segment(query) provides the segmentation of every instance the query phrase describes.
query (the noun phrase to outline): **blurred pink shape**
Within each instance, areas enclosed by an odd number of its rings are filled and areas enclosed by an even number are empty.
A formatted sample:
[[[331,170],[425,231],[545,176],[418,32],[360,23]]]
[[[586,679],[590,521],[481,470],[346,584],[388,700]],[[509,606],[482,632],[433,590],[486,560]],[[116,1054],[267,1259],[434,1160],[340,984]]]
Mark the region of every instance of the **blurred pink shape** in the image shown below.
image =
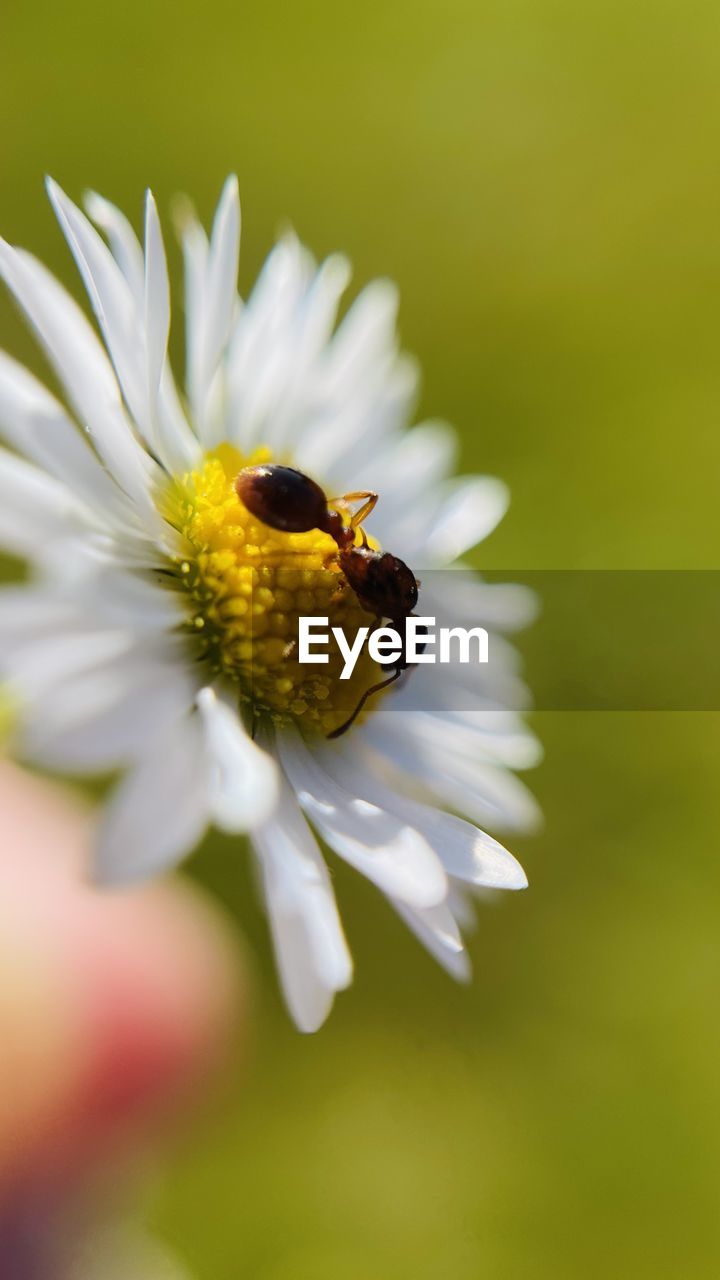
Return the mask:
[[[28,1183],[56,1184],[58,1179],[80,1177],[108,1159],[132,1152],[140,1140],[195,1096],[221,1061],[241,1002],[236,951],[225,923],[197,893],[175,882],[139,891],[112,894],[91,888],[84,877],[92,817],[61,791],[6,764],[0,770],[0,1194]]]

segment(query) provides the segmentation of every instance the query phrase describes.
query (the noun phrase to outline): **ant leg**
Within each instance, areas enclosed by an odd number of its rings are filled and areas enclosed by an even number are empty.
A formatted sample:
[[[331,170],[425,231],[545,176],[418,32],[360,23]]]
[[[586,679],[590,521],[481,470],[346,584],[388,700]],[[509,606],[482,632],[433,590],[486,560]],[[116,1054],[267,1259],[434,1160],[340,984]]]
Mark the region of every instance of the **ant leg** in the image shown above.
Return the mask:
[[[371,491],[359,491],[350,493],[329,500],[329,505],[347,505],[356,501],[364,502],[359,510],[352,515],[350,522],[350,527],[355,529],[367,518],[374,508],[378,500],[378,495]]]
[[[351,726],[359,714],[370,697],[375,694],[386,688],[397,680],[403,673],[405,668],[398,666],[392,675],[386,679],[372,686],[364,692],[351,716],[340,726],[326,736],[330,739],[334,739],[344,734]]]
[[[359,499],[364,497],[367,499],[358,511],[355,512],[351,518],[350,523],[351,528],[355,529],[362,526],[363,521],[370,515],[378,500],[378,495],[374,493],[347,495],[352,499],[354,498]],[[367,540],[363,530],[363,538],[367,546]]]

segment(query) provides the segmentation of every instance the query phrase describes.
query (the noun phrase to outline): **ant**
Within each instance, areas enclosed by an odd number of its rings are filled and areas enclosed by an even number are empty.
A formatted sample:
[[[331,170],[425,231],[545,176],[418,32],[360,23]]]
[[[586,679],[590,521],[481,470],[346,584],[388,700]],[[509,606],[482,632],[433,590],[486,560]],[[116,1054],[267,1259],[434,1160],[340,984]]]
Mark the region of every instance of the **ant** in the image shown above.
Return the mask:
[[[369,491],[349,493],[340,498],[329,500],[320,486],[305,474],[293,468],[279,464],[263,464],[242,468],[235,481],[235,492],[253,516],[272,528],[289,533],[303,533],[317,528],[332,537],[337,546],[337,561],[343,574],[363,608],[376,616],[378,623],[386,617],[403,634],[405,620],[417,605],[419,584],[410,568],[400,559],[389,552],[375,551],[369,547],[362,522],[376,506],[378,495]],[[396,681],[409,665],[404,652],[394,662],[394,673],[364,692],[351,716],[328,736],[335,739],[348,730],[369,698]],[[363,504],[347,524],[330,503],[345,505],[358,501]],[[362,534],[362,546],[354,544],[357,530]]]

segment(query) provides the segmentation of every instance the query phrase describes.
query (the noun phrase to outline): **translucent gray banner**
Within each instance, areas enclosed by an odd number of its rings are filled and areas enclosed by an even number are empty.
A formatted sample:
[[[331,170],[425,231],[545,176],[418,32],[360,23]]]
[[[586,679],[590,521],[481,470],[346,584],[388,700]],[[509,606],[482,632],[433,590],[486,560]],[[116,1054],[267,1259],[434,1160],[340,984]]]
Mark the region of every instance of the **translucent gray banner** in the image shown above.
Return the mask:
[[[410,665],[397,684],[393,707],[413,709],[490,710],[497,708],[552,710],[656,710],[697,711],[720,710],[720,571],[653,570],[505,571],[480,575],[462,570],[418,570],[421,583],[415,615],[433,619],[425,655],[440,655],[440,633],[443,628],[486,628],[488,635],[487,664],[477,663],[478,645],[470,644],[471,662],[460,661],[461,645],[452,643],[450,661]]]

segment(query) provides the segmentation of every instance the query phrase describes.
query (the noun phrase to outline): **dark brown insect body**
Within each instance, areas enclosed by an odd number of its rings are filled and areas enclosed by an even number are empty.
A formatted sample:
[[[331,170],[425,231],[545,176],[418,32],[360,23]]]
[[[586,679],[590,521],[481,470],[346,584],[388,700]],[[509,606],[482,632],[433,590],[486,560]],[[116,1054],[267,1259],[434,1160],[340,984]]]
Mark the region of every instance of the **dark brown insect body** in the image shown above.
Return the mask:
[[[235,489],[239,498],[251,513],[268,526],[287,533],[303,533],[318,528],[336,537],[335,530],[343,525],[341,515],[329,508],[327,498],[321,487],[309,477],[296,469],[278,464],[268,464],[244,468],[236,478]]]
[[[389,552],[375,551],[368,547],[353,547],[339,553],[338,558],[345,577],[365,609],[381,618],[388,618],[395,622],[411,613],[418,601],[418,586],[414,574],[403,561]]]
[[[334,501],[342,506],[357,501],[362,504],[346,525],[339,511],[333,509],[320,486],[303,472],[278,464],[264,464],[242,469],[235,482],[236,493],[251,514],[272,528],[289,533],[303,533],[317,528],[332,537],[338,547],[337,560],[344,576],[364,609],[375,615],[378,620],[388,619],[403,635],[405,620],[415,607],[418,599],[418,583],[410,568],[400,559],[389,552],[375,551],[368,546],[362,523],[377,503],[377,495],[368,491],[347,494]],[[369,697],[399,678],[408,665],[404,655],[394,663],[394,671],[391,676],[366,690],[351,717],[329,736],[338,737],[349,728]],[[363,546],[355,546],[356,530],[362,533]]]

